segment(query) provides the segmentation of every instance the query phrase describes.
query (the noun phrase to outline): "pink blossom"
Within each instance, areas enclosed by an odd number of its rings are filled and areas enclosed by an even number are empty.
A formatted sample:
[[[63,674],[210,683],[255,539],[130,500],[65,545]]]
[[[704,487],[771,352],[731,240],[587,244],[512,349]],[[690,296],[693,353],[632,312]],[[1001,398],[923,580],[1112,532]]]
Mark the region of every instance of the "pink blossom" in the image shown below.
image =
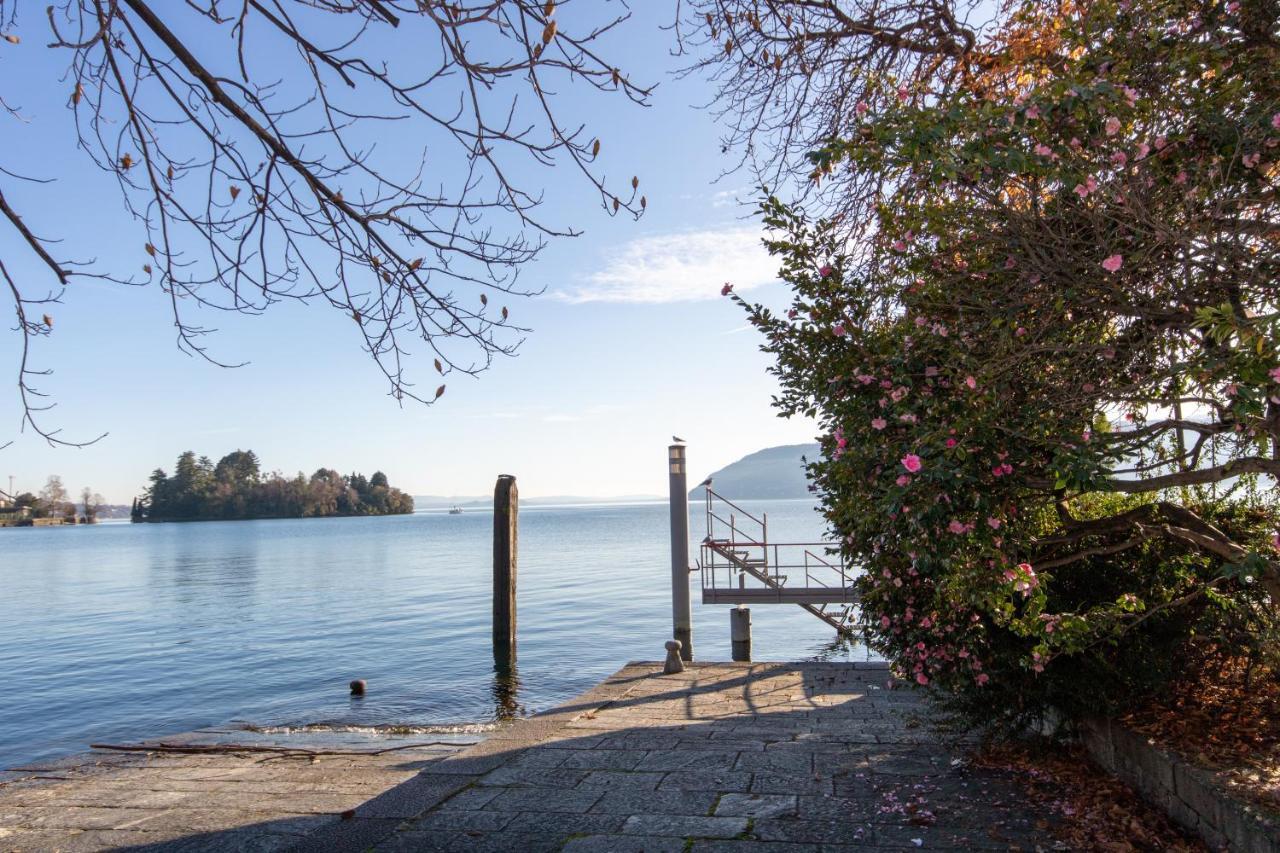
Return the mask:
[[[1166,147],[1167,143],[1167,138],[1162,135],[1155,137],[1154,143],[1155,147],[1158,151],[1162,150]]]
[[[905,103],[909,98],[909,93],[907,87],[899,87],[896,94],[899,102]]]
[[[798,316],[798,309],[790,309],[787,314],[789,320],[795,320]]]
[[[866,114],[870,107],[863,101],[858,101],[855,107],[855,113],[860,117]]]
[[[965,524],[952,518],[948,526],[949,531],[954,534],[961,534],[966,532]]]
[[[916,674],[916,680],[920,685],[924,686],[929,684],[929,680],[927,676],[922,672]]]
[[[1275,129],[1280,130],[1280,111],[1271,117],[1271,126]]]
[[[1028,120],[1035,120],[1041,117],[1037,106],[1032,106],[1025,111],[1025,115]]]
[[[927,366],[925,370],[925,377],[936,377],[939,372],[938,368],[935,366]]]
[[[1247,168],[1253,168],[1257,166],[1261,156],[1259,152],[1255,152],[1248,155],[1244,155],[1242,158],[1242,163]]]
[[[901,474],[894,482],[900,487],[906,487],[912,482],[912,478],[906,474]]]
[[[1002,523],[1001,520],[994,517],[988,517],[987,524],[994,530],[999,529]]]
[[[907,423],[913,424],[917,422],[917,418],[915,414],[911,413],[904,413],[899,416],[899,421]]]
[[[832,329],[833,334],[837,336],[843,336],[846,334],[846,330],[843,324],[837,323]]]
[[[1082,442],[1087,443],[1091,441],[1091,430],[1084,430],[1081,434]]]
[[[890,397],[895,402],[899,402],[906,397],[909,392],[907,388],[902,386],[900,386],[892,390]]]
[[[887,426],[887,422],[884,418],[876,417],[871,422],[872,427],[877,430],[884,430]]]
[[[1269,371],[1269,375],[1274,382],[1280,383],[1280,366],[1278,366]]]
[[[967,387],[972,390],[976,390],[977,384],[976,378],[970,375],[965,378],[964,382]]]
[[[828,265],[824,265],[819,269],[819,273],[820,277],[825,278],[831,275],[833,268]]]
[[[1137,159],[1143,159],[1147,157],[1151,149],[1150,145],[1144,142],[1138,145],[1136,152]]]
[[[945,443],[946,447],[950,449],[955,447],[957,443],[956,438],[948,438]]]
[[[1104,129],[1107,136],[1113,136],[1117,134],[1121,128],[1121,123],[1119,119],[1115,117],[1108,117],[1104,125]]]
[[[1122,151],[1115,151],[1110,158],[1113,163],[1122,168],[1127,165],[1128,157],[1126,153]]]
[[[1184,170],[1180,170],[1174,179],[1174,183],[1179,185],[1186,184],[1188,177],[1187,172]]]
[[[733,289],[733,285],[727,282],[722,286],[721,293],[722,296],[727,296]]]
[[[1123,263],[1123,257],[1119,254],[1113,254],[1106,258],[1101,265],[1106,271],[1114,273],[1120,269]]]
[[[1016,337],[1021,337],[1027,335],[1027,329],[1024,327],[1018,327],[1015,332]]]
[[[988,674],[984,673],[979,673],[976,677],[976,683],[980,686],[984,686],[988,683],[989,679]]]
[[[1036,145],[1034,149],[1034,153],[1039,156],[1046,157],[1052,157],[1054,152],[1050,147],[1041,143]]]
[[[1085,183],[1077,185],[1073,191],[1082,199],[1086,197],[1097,189],[1097,181],[1091,176],[1086,179]]]
[[[915,454],[906,454],[900,461],[903,466],[908,472],[915,473],[921,470],[922,466],[921,458]]]
[[[1138,94],[1135,90],[1128,86],[1124,86],[1122,90],[1128,102],[1131,107],[1136,106],[1138,98]]]
[[[881,616],[880,623],[883,628],[887,628],[890,627],[891,621],[888,616]]]
[[[907,244],[902,240],[896,240],[892,245],[892,247],[895,251],[902,252],[906,252]]]

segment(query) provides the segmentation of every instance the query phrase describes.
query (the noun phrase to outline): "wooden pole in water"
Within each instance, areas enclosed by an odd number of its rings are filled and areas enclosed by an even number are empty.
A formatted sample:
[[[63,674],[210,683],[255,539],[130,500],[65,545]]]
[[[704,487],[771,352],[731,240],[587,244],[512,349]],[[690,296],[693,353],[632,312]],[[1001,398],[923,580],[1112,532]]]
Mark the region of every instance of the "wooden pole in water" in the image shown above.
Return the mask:
[[[518,534],[518,492],[514,475],[500,475],[495,486],[494,499],[493,554],[493,646],[495,661],[502,663],[514,663],[516,648],[516,613]]]
[[[673,637],[681,643],[680,656],[685,661],[693,660],[692,630],[690,606],[688,541],[689,516],[685,444],[678,441],[669,446],[669,499],[671,542]]]

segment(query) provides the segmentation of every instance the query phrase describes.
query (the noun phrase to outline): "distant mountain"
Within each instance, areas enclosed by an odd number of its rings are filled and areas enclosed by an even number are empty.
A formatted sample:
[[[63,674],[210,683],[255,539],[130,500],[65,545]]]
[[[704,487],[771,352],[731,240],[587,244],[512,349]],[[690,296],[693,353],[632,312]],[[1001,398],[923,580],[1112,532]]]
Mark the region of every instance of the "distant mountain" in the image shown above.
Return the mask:
[[[814,461],[821,452],[818,443],[772,447],[748,455],[711,475],[713,490],[729,500],[750,499],[801,499],[810,497],[802,456]],[[694,499],[702,497],[702,488],[698,486],[691,490],[690,497]]]

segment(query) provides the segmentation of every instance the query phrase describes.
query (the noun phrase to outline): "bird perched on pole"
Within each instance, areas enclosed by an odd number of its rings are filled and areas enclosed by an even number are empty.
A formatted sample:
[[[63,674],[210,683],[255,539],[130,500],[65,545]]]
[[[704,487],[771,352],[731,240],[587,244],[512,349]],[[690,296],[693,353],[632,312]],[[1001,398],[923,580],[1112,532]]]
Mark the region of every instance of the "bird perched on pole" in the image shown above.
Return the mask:
[[[685,440],[677,436],[672,435],[672,439],[673,441],[679,443],[685,443]]]

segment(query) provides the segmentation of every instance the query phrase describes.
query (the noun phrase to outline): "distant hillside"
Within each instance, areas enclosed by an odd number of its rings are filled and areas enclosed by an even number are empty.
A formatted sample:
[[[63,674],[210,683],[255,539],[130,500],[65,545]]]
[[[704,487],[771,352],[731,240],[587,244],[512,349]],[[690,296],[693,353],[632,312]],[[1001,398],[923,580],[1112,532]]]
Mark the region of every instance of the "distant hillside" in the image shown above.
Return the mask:
[[[820,454],[820,446],[815,443],[772,447],[750,454],[712,474],[712,489],[729,500],[750,499],[802,499],[810,496],[802,456],[812,461]],[[690,491],[690,498],[700,498],[703,492],[699,486]]]

